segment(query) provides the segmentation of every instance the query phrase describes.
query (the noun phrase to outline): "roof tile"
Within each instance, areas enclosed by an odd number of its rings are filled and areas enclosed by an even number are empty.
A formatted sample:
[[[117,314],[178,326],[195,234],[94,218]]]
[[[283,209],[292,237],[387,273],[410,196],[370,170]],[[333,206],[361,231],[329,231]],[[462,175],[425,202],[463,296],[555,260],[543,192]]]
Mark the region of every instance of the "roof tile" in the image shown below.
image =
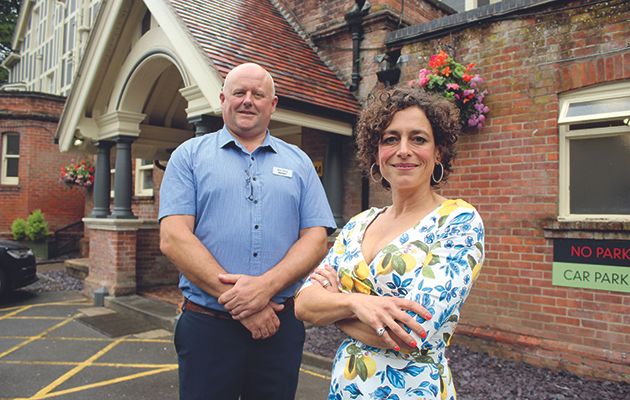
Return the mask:
[[[267,69],[273,75],[278,96],[356,115],[360,107],[358,101],[331,69],[327,67],[315,52],[298,34],[271,3],[266,0],[170,0],[172,6],[223,78],[234,67],[245,62],[255,62]]]

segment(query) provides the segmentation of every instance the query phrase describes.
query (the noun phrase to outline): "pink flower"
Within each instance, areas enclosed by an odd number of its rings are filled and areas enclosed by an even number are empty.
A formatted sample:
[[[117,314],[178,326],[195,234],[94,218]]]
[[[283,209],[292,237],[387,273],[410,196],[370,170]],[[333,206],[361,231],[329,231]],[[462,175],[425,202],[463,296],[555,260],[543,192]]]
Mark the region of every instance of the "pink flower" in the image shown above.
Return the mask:
[[[437,93],[456,104],[460,111],[460,120],[464,126],[480,128],[487,122],[487,114],[490,110],[484,103],[486,91],[479,87],[484,81],[479,75],[472,72],[475,65],[471,63],[464,65],[454,60],[444,50],[438,53],[430,56],[428,68],[422,68],[419,72],[413,86]]]
[[[419,71],[418,80],[418,84],[422,87],[426,85],[428,83],[429,79],[428,75],[430,74],[428,70],[424,69],[422,69]]]

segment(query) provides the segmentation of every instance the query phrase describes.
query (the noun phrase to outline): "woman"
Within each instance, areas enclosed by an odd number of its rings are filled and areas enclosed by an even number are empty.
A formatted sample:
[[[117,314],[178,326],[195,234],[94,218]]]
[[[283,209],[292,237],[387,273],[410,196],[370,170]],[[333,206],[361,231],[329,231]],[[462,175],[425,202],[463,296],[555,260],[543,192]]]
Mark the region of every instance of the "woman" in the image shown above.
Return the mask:
[[[459,319],[459,312],[480,269],[483,258],[484,225],[477,211],[462,199],[448,200],[435,192],[433,187],[446,180],[450,172],[459,128],[457,108],[443,98],[410,88],[394,88],[380,93],[369,103],[360,116],[357,132],[358,155],[361,167],[391,191],[393,205],[383,208],[371,208],[352,218],[339,234],[332,249],[301,289],[296,298],[296,314],[300,319],[319,325],[335,323],[349,336],[340,346],[334,360],[329,399],[405,399],[456,399],[456,394],[444,352]]]

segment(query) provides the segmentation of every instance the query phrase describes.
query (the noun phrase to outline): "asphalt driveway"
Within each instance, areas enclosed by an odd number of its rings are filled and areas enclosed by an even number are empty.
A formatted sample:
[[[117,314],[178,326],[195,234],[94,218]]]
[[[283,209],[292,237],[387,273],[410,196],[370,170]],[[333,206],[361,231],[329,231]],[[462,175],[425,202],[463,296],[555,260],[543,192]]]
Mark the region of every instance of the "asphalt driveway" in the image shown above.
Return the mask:
[[[152,330],[130,335],[111,337],[81,322],[77,318],[112,313],[109,309],[92,307],[83,296],[75,292],[46,293],[35,295],[25,292],[19,292],[11,304],[0,305],[0,399],[110,399],[115,398],[144,399],[177,399],[178,388],[177,377],[177,363],[170,332],[163,330]]]
[[[173,345],[171,332],[161,329],[155,329],[138,319],[120,318],[111,310],[101,307],[94,307],[78,292],[56,292],[34,293],[18,290],[8,302],[0,304],[0,400],[13,399],[88,399],[92,400],[109,399],[178,399],[177,357]],[[326,398],[330,377],[328,372],[309,365],[302,365],[296,400],[312,400]],[[106,325],[94,322],[102,320]],[[130,331],[134,334],[124,334]]]

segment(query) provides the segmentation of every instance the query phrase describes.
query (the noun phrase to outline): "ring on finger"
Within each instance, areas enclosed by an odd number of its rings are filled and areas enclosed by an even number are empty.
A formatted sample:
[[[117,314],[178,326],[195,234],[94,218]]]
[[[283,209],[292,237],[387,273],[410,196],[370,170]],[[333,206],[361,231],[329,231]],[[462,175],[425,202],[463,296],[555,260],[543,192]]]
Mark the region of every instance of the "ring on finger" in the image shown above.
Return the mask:
[[[331,285],[330,281],[326,279],[322,282],[322,287],[325,288]]]
[[[376,333],[379,337],[383,336],[386,330],[384,327],[379,327],[381,328],[376,329]]]

